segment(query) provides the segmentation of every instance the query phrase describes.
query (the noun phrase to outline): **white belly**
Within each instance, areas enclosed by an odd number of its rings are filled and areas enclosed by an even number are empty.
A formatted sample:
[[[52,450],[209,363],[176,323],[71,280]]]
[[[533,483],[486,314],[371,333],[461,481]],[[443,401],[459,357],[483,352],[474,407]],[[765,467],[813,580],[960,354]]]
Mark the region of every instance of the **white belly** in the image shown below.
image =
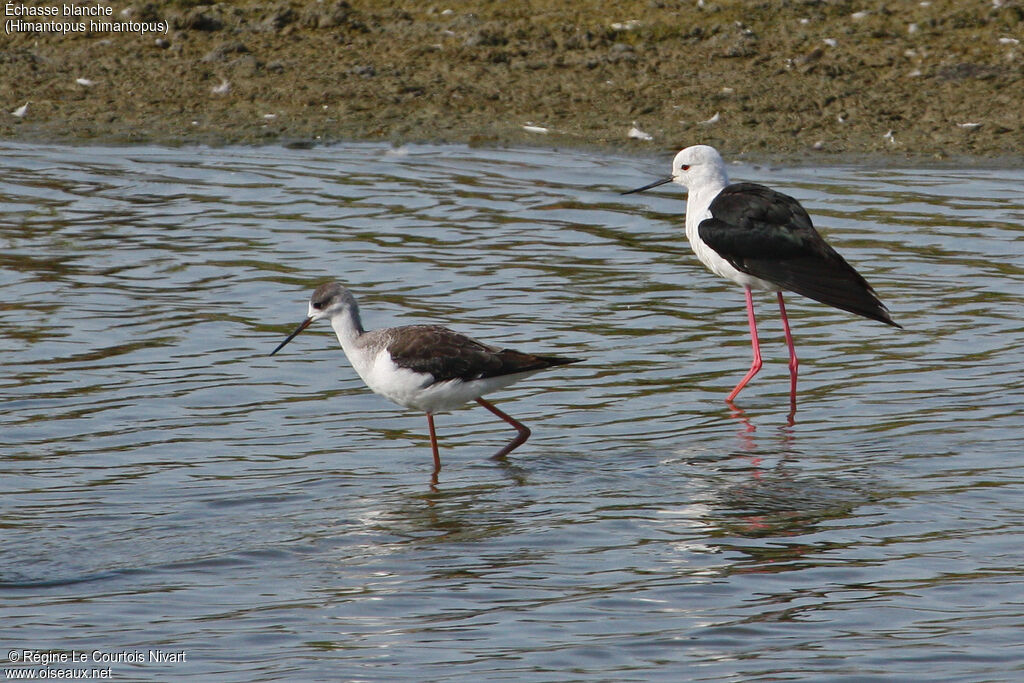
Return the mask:
[[[493,391],[506,387],[536,371],[468,381],[454,380],[434,384],[430,374],[422,374],[397,366],[384,349],[371,358],[356,359],[350,356],[354,368],[369,388],[376,393],[403,407],[430,413],[442,412],[461,406]]]
[[[468,381],[452,380],[427,386],[401,397],[402,401],[392,396],[386,396],[391,400],[405,407],[431,413],[443,412],[459,407],[497,390],[507,387],[520,379],[534,373],[530,372]]]

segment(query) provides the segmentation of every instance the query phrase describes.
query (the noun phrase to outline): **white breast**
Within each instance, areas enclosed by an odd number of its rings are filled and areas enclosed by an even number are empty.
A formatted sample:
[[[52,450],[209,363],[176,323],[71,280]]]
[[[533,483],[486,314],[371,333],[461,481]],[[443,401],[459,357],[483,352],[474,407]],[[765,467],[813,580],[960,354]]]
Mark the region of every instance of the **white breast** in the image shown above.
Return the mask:
[[[691,247],[701,262],[713,272],[720,276],[733,281],[743,286],[766,291],[779,291],[779,287],[765,280],[749,275],[738,270],[710,247],[700,238],[698,229],[701,222],[711,217],[710,203],[718,193],[717,189],[710,198],[702,197],[700,193],[691,191],[688,196],[686,214],[686,234]]]
[[[403,407],[415,407],[416,398],[427,384],[432,380],[431,376],[417,373],[405,368],[401,368],[394,363],[386,350],[382,348],[373,353],[368,349],[359,349],[365,353],[347,353],[354,368],[368,387],[376,393]]]

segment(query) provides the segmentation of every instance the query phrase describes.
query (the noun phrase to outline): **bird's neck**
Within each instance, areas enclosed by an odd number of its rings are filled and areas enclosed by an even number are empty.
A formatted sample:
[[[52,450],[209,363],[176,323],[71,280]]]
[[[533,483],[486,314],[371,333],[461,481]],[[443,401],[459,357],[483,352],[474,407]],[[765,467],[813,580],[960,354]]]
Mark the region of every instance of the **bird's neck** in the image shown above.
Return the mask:
[[[696,233],[697,225],[708,217],[708,209],[715,198],[729,183],[727,177],[723,171],[702,178],[702,182],[694,183],[688,190],[687,200],[686,219],[687,234],[692,242]]]
[[[334,330],[339,341],[346,353],[355,345],[357,339],[365,333],[358,308],[354,303],[348,306],[340,313],[332,317],[330,321],[331,325]]]

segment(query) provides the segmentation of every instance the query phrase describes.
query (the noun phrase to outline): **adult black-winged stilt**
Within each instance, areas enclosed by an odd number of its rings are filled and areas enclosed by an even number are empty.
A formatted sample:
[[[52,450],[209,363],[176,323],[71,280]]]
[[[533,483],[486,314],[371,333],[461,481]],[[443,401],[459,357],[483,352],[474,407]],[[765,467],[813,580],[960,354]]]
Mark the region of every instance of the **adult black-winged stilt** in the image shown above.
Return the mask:
[[[356,299],[341,283],[331,282],[319,286],[310,297],[307,317],[270,355],[275,354],[314,321],[324,318],[329,320],[353,368],[372,391],[403,407],[426,412],[436,475],[441,467],[433,416],[437,412],[450,410],[473,400],[513,426],[518,435],[492,457],[501,458],[525,442],[531,433],[528,428],[483,398],[485,394],[508,386],[528,376],[552,367],[577,362],[582,359],[534,355],[487,345],[441,326],[433,325],[413,325],[367,331],[363,328]]]
[[[898,327],[867,281],[819,236],[804,208],[792,197],[755,183],[729,183],[723,160],[715,148],[705,145],[695,145],[682,150],[674,157],[671,176],[622,194],[636,193],[673,181],[687,188],[686,235],[696,255],[711,271],[744,286],[753,353],[752,367],[725,400],[731,403],[762,366],[752,295],[753,288],[776,292],[790,357],[791,399],[795,407],[798,362],[783,298],[782,291],[789,290],[846,311]]]

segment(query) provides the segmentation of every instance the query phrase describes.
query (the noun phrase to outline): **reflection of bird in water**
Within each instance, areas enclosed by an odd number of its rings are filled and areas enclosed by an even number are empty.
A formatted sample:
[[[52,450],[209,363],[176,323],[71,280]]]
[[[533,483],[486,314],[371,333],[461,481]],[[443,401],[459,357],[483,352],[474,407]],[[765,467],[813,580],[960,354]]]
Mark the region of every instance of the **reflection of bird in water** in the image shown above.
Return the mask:
[[[720,521],[736,533],[747,536],[791,535],[813,531],[822,521],[846,517],[857,507],[878,497],[878,491],[865,487],[864,483],[853,479],[842,479],[828,475],[801,475],[794,472],[794,468],[783,461],[770,469],[762,469],[759,476],[722,489],[718,495],[718,502],[727,514]]]

